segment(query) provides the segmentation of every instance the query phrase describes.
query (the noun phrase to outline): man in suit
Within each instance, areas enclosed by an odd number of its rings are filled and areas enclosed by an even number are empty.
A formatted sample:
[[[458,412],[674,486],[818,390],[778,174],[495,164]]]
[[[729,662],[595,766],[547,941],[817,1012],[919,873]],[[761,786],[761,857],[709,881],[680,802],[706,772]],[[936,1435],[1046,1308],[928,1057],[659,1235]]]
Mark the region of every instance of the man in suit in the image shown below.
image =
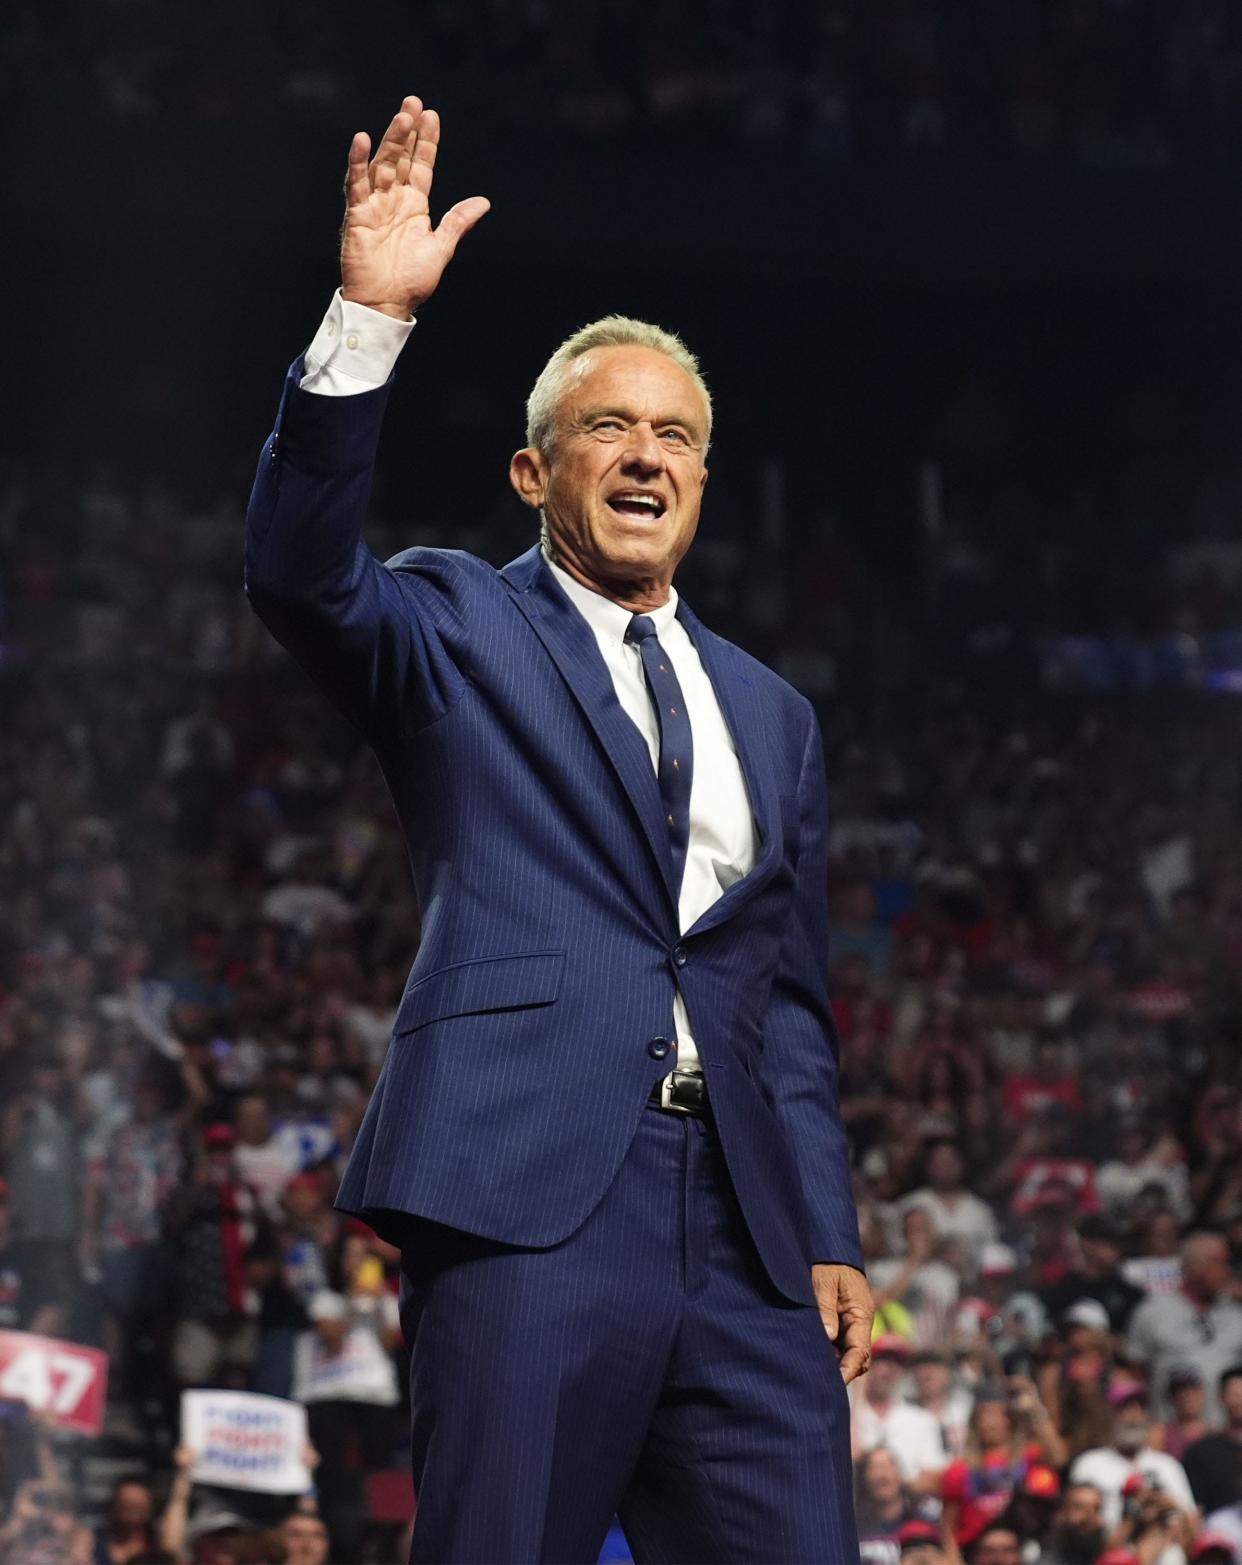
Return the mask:
[[[712,409],[695,361],[678,339],[647,324],[609,316],[562,344],[537,382],[510,477],[522,501],[541,512],[542,541],[500,572],[460,551],[411,548],[380,565],[360,536],[387,388],[400,349],[460,239],[488,208],[482,197],[459,202],[433,229],[428,205],[439,118],[408,97],[375,152],[361,132],[349,150],[341,286],[313,343],[291,368],[274,431],[262,452],[248,519],[245,587],[256,612],[372,744],[402,820],[423,916],[422,940],[338,1201],[403,1248],[403,1323],[411,1343],[416,1562],[594,1560],[617,1507],[638,1560],[854,1561],[846,1382],[867,1367],[871,1321],[837,1099],[837,1044],[826,992],[825,791],[820,736],[809,704],[770,671],[701,625],[670,584],[698,524]]]

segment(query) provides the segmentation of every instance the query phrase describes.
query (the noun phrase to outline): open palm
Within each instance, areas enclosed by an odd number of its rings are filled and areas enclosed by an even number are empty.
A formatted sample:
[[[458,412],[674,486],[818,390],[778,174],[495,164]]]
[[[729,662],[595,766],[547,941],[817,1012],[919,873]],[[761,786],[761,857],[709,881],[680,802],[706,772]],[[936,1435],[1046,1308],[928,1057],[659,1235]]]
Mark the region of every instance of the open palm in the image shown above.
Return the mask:
[[[370,139],[365,132],[356,133],[350,148],[345,186],[346,205],[341,248],[342,297],[405,319],[433,294],[460,238],[490,209],[488,199],[477,196],[462,200],[445,213],[437,227],[432,226],[429,203],[440,130],[438,114],[413,96],[404,99],[372,158]]]

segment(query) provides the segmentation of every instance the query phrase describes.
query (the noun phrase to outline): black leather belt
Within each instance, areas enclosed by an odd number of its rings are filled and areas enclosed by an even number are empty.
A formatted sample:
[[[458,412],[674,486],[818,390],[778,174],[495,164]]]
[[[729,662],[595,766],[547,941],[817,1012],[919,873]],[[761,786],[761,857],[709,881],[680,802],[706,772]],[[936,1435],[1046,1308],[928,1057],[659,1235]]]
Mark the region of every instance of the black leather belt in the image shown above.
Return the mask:
[[[690,1115],[700,1118],[710,1117],[711,1111],[707,1096],[705,1077],[699,1071],[673,1071],[654,1083],[649,1098],[649,1104],[667,1111]]]

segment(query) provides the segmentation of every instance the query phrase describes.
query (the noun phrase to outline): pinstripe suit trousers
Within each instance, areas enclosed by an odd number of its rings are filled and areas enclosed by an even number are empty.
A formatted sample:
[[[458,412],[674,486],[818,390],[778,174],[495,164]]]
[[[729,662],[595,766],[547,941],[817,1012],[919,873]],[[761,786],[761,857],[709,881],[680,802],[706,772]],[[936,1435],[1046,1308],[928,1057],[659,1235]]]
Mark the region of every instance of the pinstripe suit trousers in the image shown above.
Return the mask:
[[[411,1559],[414,1565],[557,1562],[585,1565],[597,1559],[614,1512],[618,1512],[637,1561],[671,1565],[724,1561],[842,1565],[858,1560],[851,1492],[847,1401],[836,1358],[814,1307],[792,1302],[772,1287],[745,1226],[711,1122],[649,1110],[605,1199],[573,1235],[551,1248],[518,1248],[415,1219],[403,1249],[402,1321],[412,1348],[413,1460],[419,1503]]]

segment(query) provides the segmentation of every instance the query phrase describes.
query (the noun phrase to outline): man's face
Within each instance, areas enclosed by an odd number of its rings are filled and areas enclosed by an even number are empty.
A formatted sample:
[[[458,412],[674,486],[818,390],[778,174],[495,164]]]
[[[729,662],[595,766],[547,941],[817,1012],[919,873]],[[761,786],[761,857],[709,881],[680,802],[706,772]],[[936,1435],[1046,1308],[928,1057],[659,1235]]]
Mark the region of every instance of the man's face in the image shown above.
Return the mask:
[[[1146,1408],[1140,1401],[1134,1401],[1122,1405],[1116,1412],[1114,1419],[1114,1444],[1119,1451],[1132,1455],[1143,1447],[1147,1439],[1150,1423]]]
[[[231,1529],[202,1536],[195,1541],[192,1554],[193,1565],[237,1565],[241,1533]]]
[[[1105,1275],[1116,1269],[1120,1263],[1122,1253],[1120,1247],[1111,1240],[1099,1238],[1081,1240],[1083,1256],[1088,1269],[1094,1275]]]
[[[937,1191],[952,1191],[959,1187],[964,1172],[962,1159],[954,1147],[944,1144],[934,1147],[929,1158],[927,1170],[928,1183]]]
[[[952,1372],[948,1365],[935,1360],[923,1360],[913,1365],[913,1375],[919,1400],[925,1402],[941,1398],[947,1394],[951,1386]]]
[[[1224,1383],[1220,1391],[1220,1399],[1229,1424],[1234,1428],[1242,1427],[1242,1376],[1231,1376]]]
[[[1206,1405],[1206,1387],[1198,1384],[1182,1384],[1169,1391],[1175,1414],[1179,1420],[1186,1423],[1203,1418]],[[1242,1382],[1239,1387],[1242,1392]]]
[[[573,362],[557,411],[554,446],[548,455],[528,448],[515,456],[510,476],[525,502],[543,508],[554,556],[563,567],[598,590],[621,592],[637,582],[656,587],[652,607],[667,597],[667,586],[696,533],[706,472],[707,406],[691,374],[661,352],[638,345],[594,349]]]
[[[1068,1488],[1061,1507],[1060,1523],[1067,1528],[1084,1533],[1101,1527],[1101,1497],[1099,1491],[1089,1486],[1078,1485]]]
[[[865,1472],[865,1483],[873,1500],[880,1504],[890,1503],[900,1495],[902,1486],[902,1476],[895,1459],[889,1451],[881,1448],[871,1452],[866,1459]]]
[[[997,1529],[987,1533],[980,1541],[972,1557],[972,1565],[1021,1565],[1021,1547],[1018,1535],[1009,1529]]]
[[[151,1520],[152,1508],[151,1495],[144,1485],[127,1482],[116,1491],[113,1509],[113,1517],[118,1526],[135,1529],[147,1526]]]
[[[1228,1285],[1230,1278],[1229,1254],[1224,1239],[1204,1240],[1187,1259],[1188,1263],[1185,1269],[1185,1281],[1202,1297],[1214,1300]]]
[[[909,1209],[904,1216],[902,1223],[903,1232],[907,1245],[910,1249],[917,1250],[921,1247],[932,1249],[935,1243],[935,1231],[931,1216],[924,1208],[917,1206]]]
[[[328,1557],[328,1535],[324,1522],[318,1517],[307,1515],[296,1515],[288,1518],[281,1524],[280,1533],[287,1552],[287,1565],[326,1565]]]
[[[267,1140],[270,1133],[270,1127],[266,1105],[262,1099],[256,1096],[250,1096],[243,1099],[238,1103],[235,1116],[235,1128],[239,1140],[248,1145],[261,1145]]]
[[[864,1387],[872,1392],[877,1399],[882,1401],[892,1396],[904,1372],[904,1365],[898,1358],[887,1353],[875,1355],[869,1374],[864,1381]]]

